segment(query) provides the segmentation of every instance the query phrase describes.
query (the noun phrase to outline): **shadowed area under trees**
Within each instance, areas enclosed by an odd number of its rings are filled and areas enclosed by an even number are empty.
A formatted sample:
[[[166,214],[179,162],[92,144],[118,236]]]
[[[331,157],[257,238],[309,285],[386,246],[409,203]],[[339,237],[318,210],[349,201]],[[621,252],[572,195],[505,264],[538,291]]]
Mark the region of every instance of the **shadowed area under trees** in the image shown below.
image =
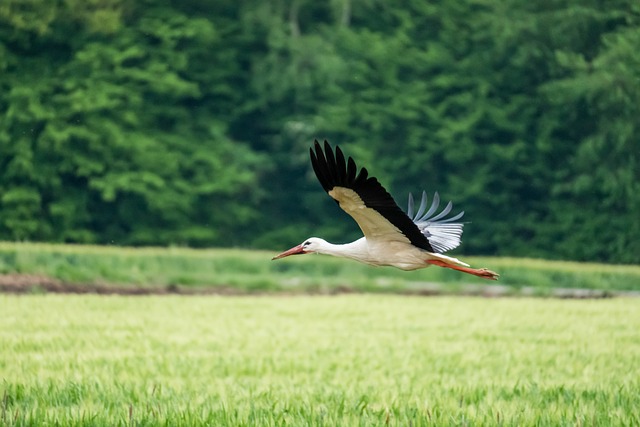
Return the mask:
[[[310,168],[307,149],[316,137],[339,145],[378,178],[405,209],[408,192],[436,191],[466,212],[467,224],[460,253],[521,256],[640,264],[640,7],[636,0],[523,2],[514,0],[412,1],[395,4],[373,0],[261,1],[3,0],[0,6],[0,239],[132,245],[230,246],[272,248],[290,245],[311,234],[345,243],[360,234],[355,224],[323,193]]]

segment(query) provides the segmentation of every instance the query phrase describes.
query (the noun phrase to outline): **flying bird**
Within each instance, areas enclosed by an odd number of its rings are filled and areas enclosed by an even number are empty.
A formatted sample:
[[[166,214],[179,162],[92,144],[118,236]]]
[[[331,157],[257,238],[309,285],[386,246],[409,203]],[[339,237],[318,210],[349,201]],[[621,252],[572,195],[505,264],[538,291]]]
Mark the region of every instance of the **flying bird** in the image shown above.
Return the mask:
[[[427,211],[427,194],[423,192],[419,208],[414,216],[414,200],[410,193],[407,213],[402,211],[391,196],[375,177],[370,176],[366,168],[359,169],[351,157],[346,160],[342,151],[337,145],[334,152],[326,139],[323,148],[317,140],[310,150],[312,167],[322,187],[339,205],[342,209],[354,219],[364,234],[362,238],[348,244],[333,244],[316,237],[307,238],[303,243],[275,256],[273,260],[299,254],[318,253],[353,259],[373,266],[391,266],[404,270],[414,270],[428,267],[432,265],[456,270],[483,278],[497,280],[499,274],[485,268],[475,269],[463,262],[444,253],[459,246],[464,224],[458,221],[465,212],[447,218],[452,209],[451,201],[437,214],[440,201],[439,194],[435,193],[430,206]]]

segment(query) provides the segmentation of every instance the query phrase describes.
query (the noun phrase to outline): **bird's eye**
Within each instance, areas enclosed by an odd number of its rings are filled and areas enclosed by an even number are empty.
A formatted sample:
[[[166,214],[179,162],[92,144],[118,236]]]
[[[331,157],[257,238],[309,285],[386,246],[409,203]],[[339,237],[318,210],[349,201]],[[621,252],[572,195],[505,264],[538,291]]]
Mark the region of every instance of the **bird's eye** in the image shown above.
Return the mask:
[[[307,241],[303,243],[303,247],[307,246],[311,243],[308,241]]]

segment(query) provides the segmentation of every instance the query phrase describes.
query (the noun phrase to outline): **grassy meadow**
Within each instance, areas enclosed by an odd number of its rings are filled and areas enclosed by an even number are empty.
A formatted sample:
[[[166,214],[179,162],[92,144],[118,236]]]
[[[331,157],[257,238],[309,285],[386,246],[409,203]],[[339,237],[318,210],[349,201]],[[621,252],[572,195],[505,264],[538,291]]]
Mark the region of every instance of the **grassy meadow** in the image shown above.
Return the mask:
[[[532,298],[488,299],[465,297],[424,298],[384,295],[296,296],[186,296],[4,295],[0,295],[0,425],[148,426],[153,425],[277,426],[325,425],[358,426],[487,425],[528,426],[639,425],[640,304],[636,298],[569,300]]]
[[[221,249],[196,250],[184,248],[134,248],[26,243],[0,243],[0,274],[34,274],[56,279],[67,284],[194,290],[201,289],[223,289],[234,293],[271,292],[308,293],[331,293],[337,290],[383,293],[409,292],[466,293],[480,292],[485,285],[497,283],[515,295],[526,289],[536,295],[545,295],[556,288],[597,290],[607,294],[625,291],[640,291],[640,266],[627,266],[526,259],[459,257],[475,267],[486,267],[502,274],[498,282],[489,281],[451,270],[435,267],[409,272],[387,267],[375,268],[352,261],[317,255],[296,256],[276,261],[270,261],[275,252]]]
[[[486,267],[502,273],[498,283],[518,298],[494,299],[463,297],[419,298],[408,294],[481,293],[484,286],[495,283],[440,268],[411,272],[367,266],[330,257],[306,256],[271,262],[272,252],[233,250],[195,250],[183,248],[132,248],[18,243],[0,243],[0,287],[28,277],[27,295],[0,294],[0,425],[152,426],[157,425],[275,426],[540,425],[640,425],[640,374],[640,298],[573,300],[521,297],[528,294],[546,297],[556,288],[595,290],[606,296],[640,291],[640,267],[499,258],[462,258],[477,267]],[[91,290],[138,290],[218,293],[227,295],[153,295],[139,296],[50,294],[38,281]],[[329,295],[353,291],[354,295]]]

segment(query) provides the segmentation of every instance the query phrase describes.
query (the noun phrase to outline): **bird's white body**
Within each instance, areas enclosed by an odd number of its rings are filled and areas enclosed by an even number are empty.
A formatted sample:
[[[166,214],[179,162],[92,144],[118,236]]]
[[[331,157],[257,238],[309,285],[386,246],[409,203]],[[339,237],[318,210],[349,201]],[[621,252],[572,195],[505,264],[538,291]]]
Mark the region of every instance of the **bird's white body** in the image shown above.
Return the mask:
[[[467,266],[469,265],[455,258],[444,255],[428,252],[403,241],[392,241],[369,239],[363,237],[353,242],[345,244],[332,244],[320,238],[313,237],[306,240],[303,244],[308,243],[305,247],[306,251],[352,259],[367,264],[375,266],[390,266],[409,271],[429,267],[428,260],[439,260],[447,264]]]

